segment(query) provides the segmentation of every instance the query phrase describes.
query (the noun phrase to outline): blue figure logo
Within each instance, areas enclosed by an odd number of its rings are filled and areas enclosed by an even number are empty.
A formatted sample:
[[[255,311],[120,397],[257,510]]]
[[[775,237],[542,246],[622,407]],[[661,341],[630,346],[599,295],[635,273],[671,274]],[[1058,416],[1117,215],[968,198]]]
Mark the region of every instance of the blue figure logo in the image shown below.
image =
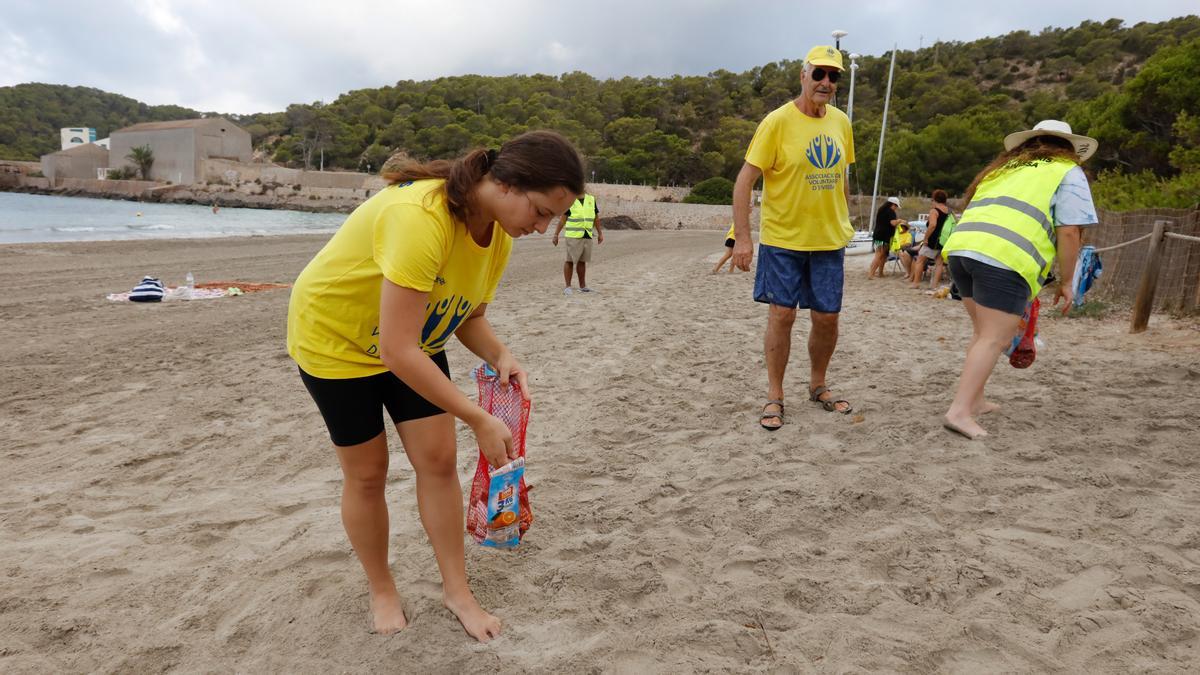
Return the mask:
[[[812,140],[806,150],[806,156],[812,165],[819,169],[828,169],[837,165],[841,159],[841,149],[829,135],[820,135]]]

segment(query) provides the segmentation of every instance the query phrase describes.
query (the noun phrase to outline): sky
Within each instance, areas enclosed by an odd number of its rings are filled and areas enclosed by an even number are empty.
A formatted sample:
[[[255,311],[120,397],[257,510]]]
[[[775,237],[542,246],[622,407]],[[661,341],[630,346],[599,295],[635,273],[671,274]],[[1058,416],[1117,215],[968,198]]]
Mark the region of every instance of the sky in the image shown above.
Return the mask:
[[[1199,0],[1010,0],[1000,3],[953,0],[889,0],[816,4],[792,0],[639,0],[556,1],[534,0],[443,0],[372,2],[361,0],[238,0],[108,0],[101,2],[42,0],[0,0],[0,86],[37,82],[95,87],[155,105],[177,104],[204,112],[247,113],[281,111],[290,103],[328,102],[351,90],[461,74],[504,75],[582,71],[598,77],[701,75],[720,69],[738,72],[783,59],[801,59],[812,45],[833,43],[832,30],[846,30],[841,48],[865,55],[883,55],[891,46],[912,50],[939,40],[963,42],[1023,29],[1036,33],[1047,27],[1071,27],[1085,20],[1123,19],[1127,25],[1200,13]]]

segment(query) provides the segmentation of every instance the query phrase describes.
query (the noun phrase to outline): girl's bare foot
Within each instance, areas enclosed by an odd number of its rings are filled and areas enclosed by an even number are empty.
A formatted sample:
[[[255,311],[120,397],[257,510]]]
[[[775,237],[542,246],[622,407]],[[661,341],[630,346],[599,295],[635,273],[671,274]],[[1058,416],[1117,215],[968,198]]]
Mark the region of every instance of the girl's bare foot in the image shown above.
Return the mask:
[[[985,400],[976,407],[973,411],[973,415],[976,416],[993,412],[1000,409],[1000,405],[989,401]]]
[[[399,594],[394,590],[372,595],[370,601],[370,610],[373,627],[373,631],[378,634],[387,635],[395,634],[406,627],[407,623],[402,604]]]
[[[485,612],[469,590],[459,594],[444,596],[444,604],[458,619],[463,626],[467,633],[481,642],[485,643],[500,635],[501,623],[498,618]]]
[[[987,436],[988,434],[971,416],[954,416],[948,413],[944,417],[943,426],[949,430],[959,434],[971,440],[979,439]]]

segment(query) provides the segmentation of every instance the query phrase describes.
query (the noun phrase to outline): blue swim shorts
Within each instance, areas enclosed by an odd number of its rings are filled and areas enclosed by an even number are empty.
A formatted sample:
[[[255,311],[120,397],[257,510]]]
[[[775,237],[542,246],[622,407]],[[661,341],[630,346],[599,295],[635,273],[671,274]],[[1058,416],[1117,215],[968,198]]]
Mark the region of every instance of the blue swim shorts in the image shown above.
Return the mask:
[[[841,308],[844,282],[844,263],[845,249],[826,251],[797,251],[760,244],[754,291],[754,301],[791,308],[808,309],[824,313],[839,313]]]

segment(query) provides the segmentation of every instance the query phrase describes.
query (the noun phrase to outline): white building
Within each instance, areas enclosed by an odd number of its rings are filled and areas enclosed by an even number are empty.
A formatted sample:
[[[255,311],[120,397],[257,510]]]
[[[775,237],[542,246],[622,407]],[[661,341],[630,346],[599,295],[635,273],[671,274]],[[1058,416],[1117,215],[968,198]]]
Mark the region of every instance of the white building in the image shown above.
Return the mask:
[[[96,142],[96,130],[93,128],[60,128],[61,151],[80,145]]]

